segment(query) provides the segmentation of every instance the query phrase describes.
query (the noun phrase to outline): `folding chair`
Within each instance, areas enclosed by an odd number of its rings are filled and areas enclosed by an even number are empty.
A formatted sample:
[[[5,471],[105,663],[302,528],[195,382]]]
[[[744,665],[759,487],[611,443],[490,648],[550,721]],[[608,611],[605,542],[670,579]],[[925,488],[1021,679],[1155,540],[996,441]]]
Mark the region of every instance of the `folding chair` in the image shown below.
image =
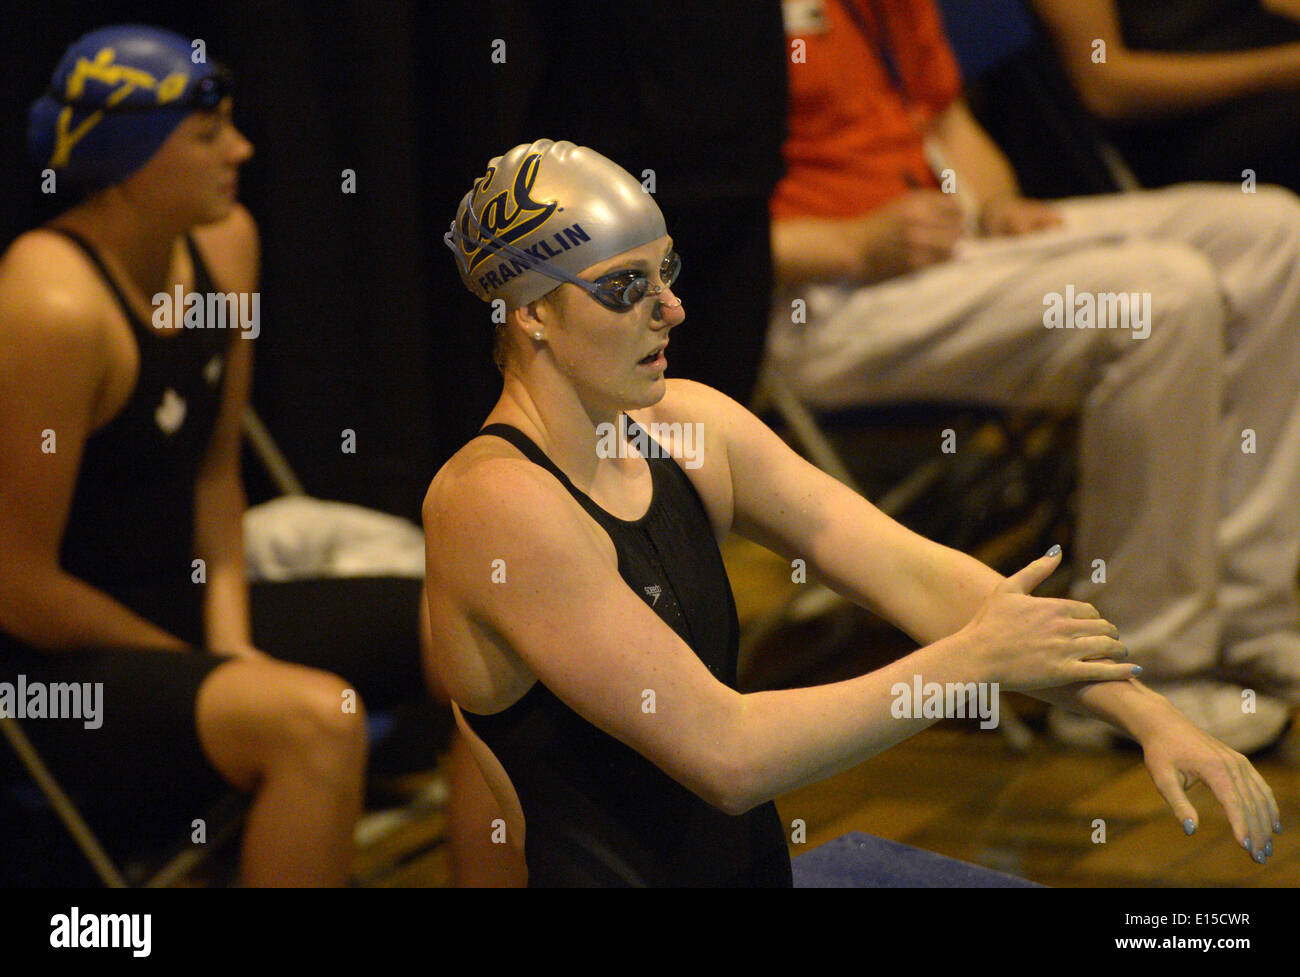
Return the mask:
[[[24,804],[30,814],[39,814],[42,807],[55,816],[100,882],[107,888],[144,887],[169,887],[182,882],[224,850],[238,834],[248,801],[233,790],[205,814],[204,823],[212,827],[202,845],[193,844],[188,839],[177,841],[126,862],[114,859],[40,756],[16,718],[4,715],[0,720],[0,730],[21,767],[38,790],[39,803]],[[7,782],[3,787],[10,803],[22,803],[16,796],[18,786]]]

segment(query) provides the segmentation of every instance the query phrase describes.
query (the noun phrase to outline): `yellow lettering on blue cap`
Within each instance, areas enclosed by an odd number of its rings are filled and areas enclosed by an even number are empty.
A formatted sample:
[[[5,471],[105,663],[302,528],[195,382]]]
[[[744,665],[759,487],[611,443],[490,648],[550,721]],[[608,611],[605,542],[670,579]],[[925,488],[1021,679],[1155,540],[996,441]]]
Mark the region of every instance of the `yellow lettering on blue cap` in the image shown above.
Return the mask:
[[[84,91],[87,80],[94,80],[110,86],[119,86],[104,100],[104,106],[111,109],[139,89],[153,89],[159,106],[174,101],[182,95],[190,78],[185,72],[172,72],[160,84],[153,74],[138,68],[115,63],[116,51],[111,47],[105,47],[98,52],[93,60],[78,58],[75,66],[65,82],[65,99],[79,99]],[[56,169],[67,165],[73,148],[104,118],[104,109],[97,109],[74,128],[70,128],[73,106],[67,106],[60,113],[56,125],[55,146],[48,165]]]

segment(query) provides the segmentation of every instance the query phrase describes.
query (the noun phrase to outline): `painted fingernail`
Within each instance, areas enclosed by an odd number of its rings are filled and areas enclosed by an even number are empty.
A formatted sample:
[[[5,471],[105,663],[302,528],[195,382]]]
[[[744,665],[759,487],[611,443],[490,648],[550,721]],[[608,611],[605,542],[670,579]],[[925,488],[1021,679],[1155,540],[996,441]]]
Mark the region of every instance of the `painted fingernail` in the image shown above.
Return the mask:
[[[1134,664],[1136,665],[1131,666],[1132,674],[1135,676],[1141,675],[1143,672],[1142,666]]]
[[[1271,841],[1267,841],[1265,845],[1264,850],[1264,855],[1267,857],[1271,857],[1273,853],[1273,846]]]
[[[1249,836],[1243,840],[1243,846],[1247,851],[1251,851],[1251,842]]]
[[[1182,826],[1185,834],[1189,836],[1193,834],[1196,829],[1196,825],[1192,819],[1188,818],[1183,822]]]
[[[1055,544],[1047,551],[1046,556],[1049,557],[1054,557],[1061,553],[1061,548],[1059,544]]]
[[[1274,823],[1273,830],[1277,833],[1282,833],[1282,827],[1280,821]]]
[[[1265,864],[1266,858],[1265,854],[1262,850],[1254,853],[1254,860],[1261,865]]]

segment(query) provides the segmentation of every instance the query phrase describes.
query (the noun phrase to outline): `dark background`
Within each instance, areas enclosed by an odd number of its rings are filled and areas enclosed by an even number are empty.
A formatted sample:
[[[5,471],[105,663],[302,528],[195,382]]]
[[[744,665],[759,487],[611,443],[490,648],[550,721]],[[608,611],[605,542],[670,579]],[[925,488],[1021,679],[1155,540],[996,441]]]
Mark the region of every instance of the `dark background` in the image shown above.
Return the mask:
[[[254,403],[311,494],[361,503],[418,519],[420,501],[434,471],[477,429],[499,392],[500,378],[491,362],[489,309],[463,289],[441,239],[460,199],[491,158],[520,142],[549,137],[590,144],[639,176],[645,166],[656,169],[660,203],[687,262],[681,294],[687,303],[702,284],[700,255],[684,248],[676,227],[688,218],[723,235],[736,212],[763,237],[761,205],[778,173],[785,91],[779,2],[759,0],[641,6],[454,0],[444,2],[232,3],[82,3],[50,0],[9,9],[0,43],[5,71],[0,166],[0,245],[56,213],[69,202],[42,196],[25,150],[26,108],[43,89],[65,46],[88,30],[114,23],[150,23],[206,40],[208,57],[229,64],[236,76],[235,119],[257,150],[241,174],[241,198],[258,221],[263,241],[262,333],[258,343]],[[760,261],[747,279],[715,275],[765,309],[767,271]],[[245,458],[251,502],[272,492],[259,466]],[[339,192],[344,168],[356,170],[356,194]],[[491,63],[492,41],[506,40],[506,65]],[[356,454],[341,453],[341,431],[356,431]],[[744,356],[756,360],[758,345],[750,338]],[[758,320],[744,332],[762,337]]]

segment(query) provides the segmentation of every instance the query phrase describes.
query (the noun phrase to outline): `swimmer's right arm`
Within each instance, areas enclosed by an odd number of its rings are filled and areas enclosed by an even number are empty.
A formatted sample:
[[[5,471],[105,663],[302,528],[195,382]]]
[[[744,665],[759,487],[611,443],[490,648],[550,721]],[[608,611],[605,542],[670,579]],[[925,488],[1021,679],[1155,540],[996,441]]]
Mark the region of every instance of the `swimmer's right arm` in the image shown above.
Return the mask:
[[[41,235],[18,239],[0,264],[0,630],[33,646],[57,651],[80,646],[124,645],[182,649],[185,643],[137,615],[95,587],[62,571],[59,554],[84,443],[92,422],[92,412],[105,380],[108,361],[102,325],[86,311],[91,308],[78,293],[76,270],[61,267],[60,252]]]
[[[741,694],[715,679],[690,648],[622,581],[611,542],[590,523],[555,479],[529,462],[497,457],[480,461],[456,478],[437,481],[426,502],[425,523],[430,543],[431,586],[455,603],[460,614],[507,645],[547,687],[575,711],[637,751],[714,806],[734,814],[855,765],[932,725],[934,718],[895,716],[895,684],[912,685],[915,675],[937,683],[1000,682],[1009,691],[1031,672],[1043,684],[1059,683],[1065,674],[1096,680],[1116,677],[1118,666],[1081,659],[1099,654],[1105,642],[1062,632],[1058,640],[1023,640],[1034,628],[1043,631],[1049,604],[1023,596],[1055,563],[1039,561],[1009,580],[971,625],[888,666],[858,678],[812,688]]]

